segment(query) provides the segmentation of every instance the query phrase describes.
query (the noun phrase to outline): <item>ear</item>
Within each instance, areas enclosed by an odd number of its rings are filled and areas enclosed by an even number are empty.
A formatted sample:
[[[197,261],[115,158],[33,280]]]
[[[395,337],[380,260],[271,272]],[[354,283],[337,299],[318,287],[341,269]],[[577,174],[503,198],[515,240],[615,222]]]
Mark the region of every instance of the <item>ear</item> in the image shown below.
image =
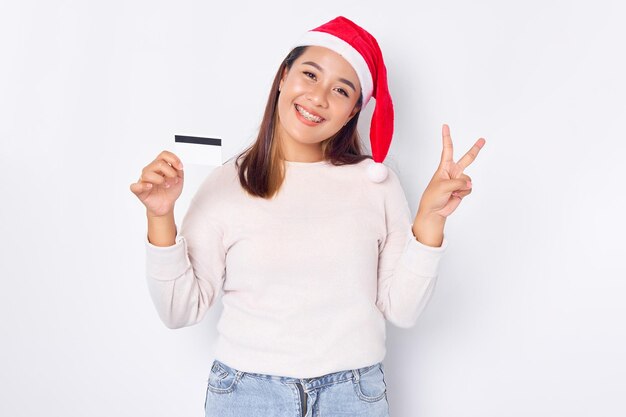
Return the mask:
[[[278,90],[281,91],[284,81],[284,79],[288,72],[288,69],[285,67],[281,76],[281,79],[279,85]]]
[[[359,106],[355,106],[350,115],[348,119],[349,122],[353,116],[354,117],[360,110],[361,110]]]
[[[346,126],[350,121],[356,114],[360,109],[360,108],[355,106],[355,107],[344,124],[343,126]]]

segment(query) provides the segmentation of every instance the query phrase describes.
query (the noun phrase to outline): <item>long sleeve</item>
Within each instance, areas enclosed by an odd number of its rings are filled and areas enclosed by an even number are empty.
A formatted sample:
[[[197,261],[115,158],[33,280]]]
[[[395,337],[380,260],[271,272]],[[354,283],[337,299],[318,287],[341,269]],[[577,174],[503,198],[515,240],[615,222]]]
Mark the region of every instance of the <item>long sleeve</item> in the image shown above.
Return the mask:
[[[157,247],[146,242],[148,283],[154,304],[163,323],[170,328],[189,326],[199,322],[221,294],[223,308],[216,328],[218,335],[214,352],[215,357],[233,367],[248,372],[306,378],[312,378],[345,369],[354,369],[382,361],[386,353],[387,321],[398,327],[412,327],[431,296],[437,275],[438,263],[447,243],[445,239],[439,249],[423,245],[414,238],[411,231],[412,221],[406,197],[396,174],[392,171],[383,183],[374,183],[367,178],[367,168],[373,161],[366,159],[357,164],[337,165],[324,161],[310,163],[287,161],[284,181],[278,194],[269,200],[251,196],[240,185],[238,167],[234,158],[212,172],[199,188],[177,232],[175,244],[170,247]]]
[[[397,327],[408,328],[414,326],[419,316],[427,304],[433,292],[437,279],[439,262],[448,245],[445,235],[441,247],[433,247],[422,244],[413,236],[411,214],[406,197],[398,177],[393,170],[389,169],[389,185],[385,199],[385,219],[387,226],[387,236],[379,245],[378,280],[378,292],[376,304],[387,320]]]
[[[167,327],[173,329],[193,325],[201,321],[207,311],[214,303],[223,285],[225,273],[225,263],[226,253],[223,243],[223,231],[218,221],[209,216],[211,205],[207,203],[206,192],[210,193],[217,176],[212,171],[195,195],[183,220],[174,245],[167,247],[159,247],[148,242],[147,233],[145,237],[146,255],[146,276],[150,295],[160,318]]]

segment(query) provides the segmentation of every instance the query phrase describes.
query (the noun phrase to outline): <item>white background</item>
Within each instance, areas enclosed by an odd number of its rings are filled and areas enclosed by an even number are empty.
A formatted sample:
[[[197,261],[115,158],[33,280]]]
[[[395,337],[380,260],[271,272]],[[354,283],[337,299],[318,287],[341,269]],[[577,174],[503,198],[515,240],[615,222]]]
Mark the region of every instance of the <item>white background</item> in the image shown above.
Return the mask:
[[[440,161],[442,123],[450,124],[456,161],[482,136],[487,144],[467,171],[475,188],[445,224],[450,246],[443,259],[435,296],[413,329],[398,329],[389,324],[385,373],[392,417],[625,416],[626,381],[626,270],[624,165],[626,105],[625,8],[616,1],[394,1],[234,2],[168,1],[3,1],[0,11],[0,156],[2,161],[0,267],[0,416],[201,416],[221,300],[197,326],[170,331],[159,321],[145,284],[145,208],[128,188],[162,149],[173,149],[174,134],[222,137],[225,160],[249,145],[259,124],[273,75],[292,42],[305,31],[342,14],[367,28],[379,41],[387,63],[396,114],[395,136],[386,163],[399,173],[414,215],[423,191]],[[178,225],[207,168],[187,166],[184,192],[175,210]],[[372,104],[359,120],[363,139],[367,136]]]

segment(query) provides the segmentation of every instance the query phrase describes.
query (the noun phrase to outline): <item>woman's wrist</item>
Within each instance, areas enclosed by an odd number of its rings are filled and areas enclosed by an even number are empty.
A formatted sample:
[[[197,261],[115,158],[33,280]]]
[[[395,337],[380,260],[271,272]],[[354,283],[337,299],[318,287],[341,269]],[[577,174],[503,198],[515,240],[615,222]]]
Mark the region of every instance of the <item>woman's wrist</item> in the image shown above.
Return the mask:
[[[443,235],[446,218],[435,214],[426,214],[419,212],[417,213],[412,229],[414,237],[421,243],[427,246],[436,247],[440,247],[443,242]]]
[[[155,246],[162,246],[162,247],[174,245],[177,231],[173,212],[161,216],[157,216],[147,213],[148,225],[148,241]]]

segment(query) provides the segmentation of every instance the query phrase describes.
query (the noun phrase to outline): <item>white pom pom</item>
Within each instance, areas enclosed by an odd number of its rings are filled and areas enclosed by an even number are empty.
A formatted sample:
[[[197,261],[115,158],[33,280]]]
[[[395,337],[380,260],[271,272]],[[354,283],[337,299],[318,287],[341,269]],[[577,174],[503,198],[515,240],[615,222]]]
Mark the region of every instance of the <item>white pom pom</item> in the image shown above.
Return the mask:
[[[367,168],[367,172],[368,178],[372,181],[376,183],[380,183],[386,179],[388,174],[388,170],[386,166],[382,163],[372,162]]]

